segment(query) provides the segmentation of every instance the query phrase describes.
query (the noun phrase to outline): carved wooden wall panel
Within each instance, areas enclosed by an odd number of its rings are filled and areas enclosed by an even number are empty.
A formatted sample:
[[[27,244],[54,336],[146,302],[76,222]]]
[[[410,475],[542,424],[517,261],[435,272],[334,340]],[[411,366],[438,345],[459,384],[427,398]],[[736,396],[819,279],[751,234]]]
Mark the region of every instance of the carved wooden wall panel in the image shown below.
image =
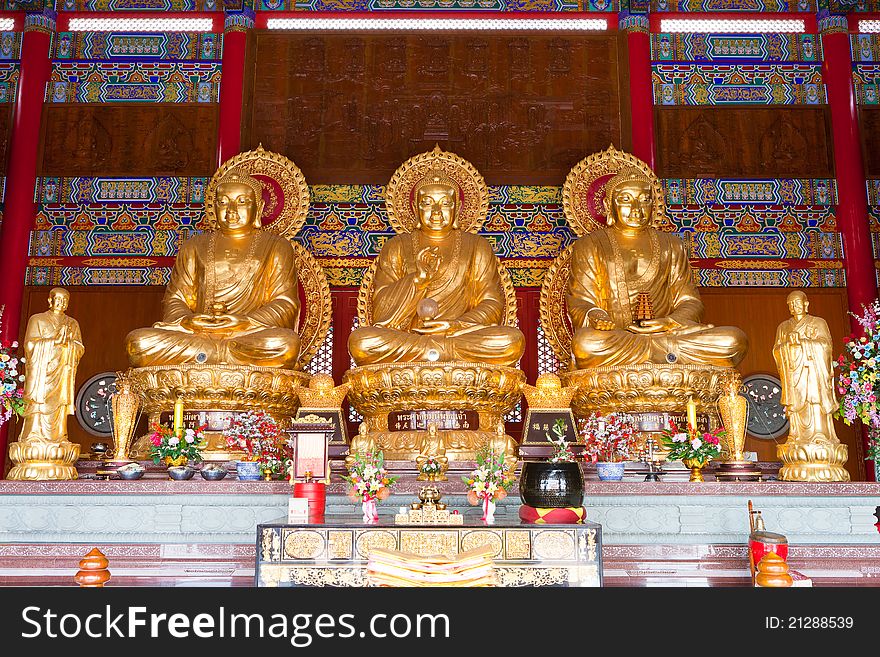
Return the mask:
[[[216,168],[217,106],[213,104],[169,105],[146,105],[48,104],[44,108],[43,143],[39,175],[124,176],[210,176]]]
[[[831,147],[830,124],[825,107],[707,107],[655,108],[657,142],[657,168],[659,176],[669,178],[734,178],[738,177],[783,178],[813,178],[832,177],[834,173]]]
[[[880,107],[870,106],[860,106],[859,111],[860,122],[863,142],[863,151],[865,158],[866,176],[880,179]]]
[[[7,160],[9,151],[8,143],[10,135],[10,128],[12,120],[12,104],[0,104],[0,175],[4,175],[8,170],[8,164]]]
[[[438,144],[467,158],[493,183],[561,184],[572,165],[590,153],[620,141],[621,131],[617,41],[615,36],[476,34],[310,34],[258,32],[249,63],[247,102],[245,111],[243,149],[260,144],[291,157],[303,170],[310,183],[384,184],[403,160]]]

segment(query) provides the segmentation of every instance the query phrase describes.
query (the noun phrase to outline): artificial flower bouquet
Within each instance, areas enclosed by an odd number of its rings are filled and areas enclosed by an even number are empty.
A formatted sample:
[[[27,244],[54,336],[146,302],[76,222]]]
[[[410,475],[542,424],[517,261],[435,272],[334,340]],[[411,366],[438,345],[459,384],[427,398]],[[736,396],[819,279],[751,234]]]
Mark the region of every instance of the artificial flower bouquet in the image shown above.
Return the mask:
[[[515,482],[513,472],[505,468],[503,453],[496,453],[484,447],[476,455],[476,462],[477,466],[468,476],[462,476],[462,480],[468,487],[467,499],[470,504],[476,505],[482,502],[483,508],[483,514],[482,519],[492,523],[495,503],[505,498]]]
[[[548,460],[551,463],[562,463],[575,462],[576,458],[571,449],[570,443],[565,440],[566,420],[562,418],[557,418],[551,430],[554,434],[555,438],[548,433],[544,434],[553,447],[554,451]]]
[[[350,467],[348,476],[343,476],[344,480],[350,484],[350,495],[353,500],[362,502],[362,508],[365,522],[375,522],[378,518],[378,512],[376,506],[376,500],[385,500],[390,494],[390,488],[398,480],[397,476],[391,476],[385,468],[384,453],[380,450],[355,454],[354,461]]]
[[[442,474],[443,468],[441,463],[435,456],[428,456],[419,469],[420,473],[427,476],[428,478],[435,477]]]
[[[724,428],[718,427],[706,433],[695,428],[680,429],[674,421],[670,421],[670,427],[662,432],[661,439],[663,446],[669,450],[667,457],[669,461],[679,460],[684,461],[688,460],[706,462],[719,456],[721,452],[720,438],[724,436]]]
[[[620,462],[629,460],[637,442],[637,433],[634,423],[629,415],[622,413],[616,413],[602,414],[597,412],[590,415],[580,424],[580,433],[585,445],[584,458],[590,461]]]
[[[844,350],[834,364],[837,369],[836,386],[839,399],[839,407],[834,414],[849,425],[855,420],[861,421],[869,430],[870,439],[866,458],[875,461],[880,460],[880,441],[877,434],[880,429],[880,362],[880,301],[876,300],[865,307],[861,316],[853,314],[864,331],[865,335],[858,338],[850,336],[846,339]]]
[[[283,461],[284,442],[280,428],[272,416],[264,411],[250,411],[232,417],[227,427],[223,430],[222,434],[229,448],[238,451],[243,451],[246,455],[239,460],[246,461],[260,461],[268,464],[274,460]]]
[[[197,462],[201,460],[201,445],[204,441],[204,432],[208,425],[203,425],[195,429],[184,429],[179,437],[170,427],[156,423],[151,426],[153,432],[150,438],[151,442],[150,455],[156,465],[163,461],[170,464],[185,462]]]
[[[18,367],[25,362],[25,358],[20,358],[15,354],[19,344],[13,341],[8,347],[0,343],[0,426],[6,423],[14,415],[20,417],[26,404],[23,398],[23,389],[24,375],[19,373]]]

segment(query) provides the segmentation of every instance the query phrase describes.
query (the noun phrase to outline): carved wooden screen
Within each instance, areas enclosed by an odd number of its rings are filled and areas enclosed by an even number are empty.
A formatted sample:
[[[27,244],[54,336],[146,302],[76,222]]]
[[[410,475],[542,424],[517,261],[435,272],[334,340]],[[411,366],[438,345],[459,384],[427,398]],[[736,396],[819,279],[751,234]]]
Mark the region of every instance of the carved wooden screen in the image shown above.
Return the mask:
[[[319,34],[258,32],[251,56],[243,148],[263,146],[291,157],[303,170],[310,184],[356,183],[382,185],[405,159],[438,144],[470,160],[492,184],[561,184],[570,168],[587,154],[621,141],[617,40],[613,35],[421,34]]]

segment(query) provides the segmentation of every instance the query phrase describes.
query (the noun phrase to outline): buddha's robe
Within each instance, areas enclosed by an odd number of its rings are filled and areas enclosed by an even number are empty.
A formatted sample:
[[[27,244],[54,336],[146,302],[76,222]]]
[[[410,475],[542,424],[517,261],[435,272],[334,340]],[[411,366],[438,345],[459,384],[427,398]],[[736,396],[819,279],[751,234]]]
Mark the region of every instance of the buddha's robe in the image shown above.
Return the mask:
[[[27,325],[24,346],[26,361],[26,373],[22,396],[26,402],[23,414],[23,423],[20,438],[21,442],[59,443],[67,440],[66,416],[74,414],[76,368],[84,350],[79,324],[73,319],[65,315],[47,311],[30,317]]]
[[[786,407],[786,415],[790,421],[789,442],[805,442],[822,437],[833,442],[838,442],[831,416],[838,406],[833,387],[832,342],[830,331],[824,319],[806,314],[799,321],[792,317],[778,325],[773,352],[782,383],[781,402]],[[794,333],[798,333],[798,344],[792,344],[790,337]]]
[[[448,239],[453,240],[457,232],[461,240],[459,256],[454,268],[444,259],[437,274],[427,287],[419,290],[414,282],[417,271],[412,234],[398,235],[387,242],[379,256],[372,301],[373,325],[359,328],[352,332],[349,341],[349,350],[357,365],[428,360],[428,350],[436,350],[440,361],[456,361],[479,362],[511,366],[519,360],[524,350],[524,336],[517,328],[502,325],[505,300],[499,273],[499,263],[486,239],[463,231],[453,231]],[[440,310],[434,319],[458,322],[455,335],[420,335],[411,331],[418,326],[417,305],[424,298],[433,298],[438,304]]]
[[[748,343],[746,335],[737,327],[714,327],[702,324],[703,305],[695,287],[685,245],[677,236],[648,228],[652,252],[642,263],[625,248],[614,249],[614,228],[602,228],[580,238],[573,249],[567,296],[567,306],[573,329],[572,351],[577,368],[651,363],[707,364],[721,366],[734,366],[744,358]],[[626,329],[633,324],[633,315],[639,292],[647,292],[652,302],[653,318],[671,317],[682,325],[663,333],[639,334]],[[590,328],[588,314],[593,308],[601,308],[609,314],[616,328],[609,331]]]
[[[226,257],[218,247],[212,253],[210,233],[203,233],[184,242],[177,257],[163,302],[164,319],[152,327],[131,331],[126,340],[131,366],[167,365],[193,363],[294,367],[298,356],[300,343],[296,330],[300,307],[294,249],[286,239],[267,231],[256,231],[251,238],[258,242],[238,258]],[[226,313],[249,318],[251,326],[223,334],[190,330],[180,325],[181,321],[196,314],[210,314],[214,304],[225,304]]]

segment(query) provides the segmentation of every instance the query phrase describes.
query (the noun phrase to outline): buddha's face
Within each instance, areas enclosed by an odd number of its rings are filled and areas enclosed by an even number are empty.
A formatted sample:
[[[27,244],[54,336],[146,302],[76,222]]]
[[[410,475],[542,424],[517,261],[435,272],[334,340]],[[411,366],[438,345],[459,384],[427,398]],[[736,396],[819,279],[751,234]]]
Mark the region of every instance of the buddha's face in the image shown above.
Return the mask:
[[[253,226],[255,220],[258,207],[254,191],[251,187],[243,183],[232,181],[220,183],[217,188],[215,204],[215,215],[222,231],[241,231]]]
[[[441,183],[424,185],[417,191],[415,202],[417,215],[422,229],[427,231],[444,234],[450,231],[454,221],[457,207],[456,191],[453,186]]]
[[[69,294],[64,290],[55,290],[53,289],[50,294],[49,299],[49,307],[53,312],[60,313],[65,312],[69,304]]]
[[[787,303],[790,313],[794,316],[803,316],[807,311],[808,303],[805,296],[800,294],[793,294],[788,298]]]
[[[618,228],[625,229],[642,229],[649,226],[651,222],[653,209],[653,193],[650,183],[646,181],[629,181],[617,185],[611,192],[610,217]]]

